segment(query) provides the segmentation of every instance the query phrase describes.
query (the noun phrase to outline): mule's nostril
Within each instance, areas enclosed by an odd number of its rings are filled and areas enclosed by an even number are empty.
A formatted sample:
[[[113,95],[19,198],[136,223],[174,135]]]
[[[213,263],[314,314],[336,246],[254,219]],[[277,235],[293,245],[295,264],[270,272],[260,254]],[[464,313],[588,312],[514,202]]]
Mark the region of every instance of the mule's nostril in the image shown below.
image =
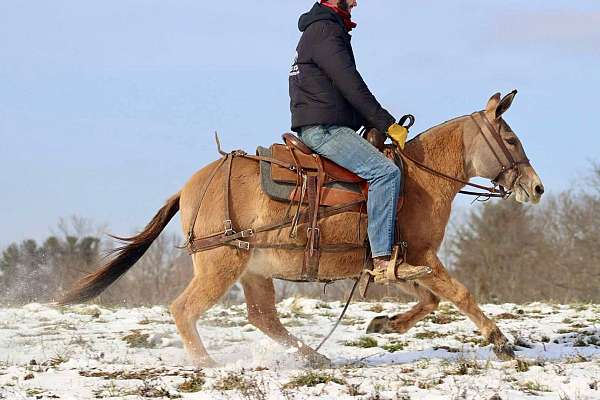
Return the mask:
[[[535,188],[535,193],[539,195],[545,194],[544,193],[544,189],[543,185],[536,185]]]

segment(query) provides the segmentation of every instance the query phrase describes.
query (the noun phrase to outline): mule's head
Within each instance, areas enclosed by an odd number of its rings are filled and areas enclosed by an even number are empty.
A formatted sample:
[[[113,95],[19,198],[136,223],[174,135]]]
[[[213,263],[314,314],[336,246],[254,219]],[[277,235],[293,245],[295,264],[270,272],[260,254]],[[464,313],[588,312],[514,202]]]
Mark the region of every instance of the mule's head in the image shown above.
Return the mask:
[[[522,144],[518,137],[504,120],[503,115],[510,107],[517,92],[516,90],[502,98],[499,92],[490,98],[484,111],[473,115],[471,121],[465,125],[464,137],[466,170],[469,177],[481,177],[486,178],[514,193],[516,201],[523,203],[530,201],[535,204],[539,202],[544,192],[544,187],[538,175],[529,162]]]

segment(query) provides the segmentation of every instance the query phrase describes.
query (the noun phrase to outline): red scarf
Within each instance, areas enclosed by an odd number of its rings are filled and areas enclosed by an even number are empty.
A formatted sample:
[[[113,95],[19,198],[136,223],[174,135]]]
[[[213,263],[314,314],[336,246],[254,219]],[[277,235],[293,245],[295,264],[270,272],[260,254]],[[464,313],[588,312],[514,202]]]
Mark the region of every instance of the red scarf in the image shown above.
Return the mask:
[[[339,7],[335,6],[332,5],[327,2],[329,0],[321,0],[321,5],[326,7],[329,8],[335,12],[342,18],[344,25],[348,32],[349,32],[353,29],[358,25],[351,20],[351,15],[349,11],[340,9]]]

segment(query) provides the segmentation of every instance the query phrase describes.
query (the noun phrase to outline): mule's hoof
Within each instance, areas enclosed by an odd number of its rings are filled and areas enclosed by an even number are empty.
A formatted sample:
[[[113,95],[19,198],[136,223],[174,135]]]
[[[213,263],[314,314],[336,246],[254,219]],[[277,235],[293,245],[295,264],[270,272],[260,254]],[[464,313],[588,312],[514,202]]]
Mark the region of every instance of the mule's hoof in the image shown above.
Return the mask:
[[[373,333],[389,333],[388,326],[389,321],[390,321],[389,317],[385,316],[379,316],[377,317],[376,317],[372,320],[367,328],[366,333],[370,334]]]
[[[315,352],[315,353],[305,356],[305,359],[309,368],[316,369],[329,369],[334,365],[330,359],[323,355]]]
[[[516,356],[514,350],[514,346],[508,342],[505,343],[496,345],[493,346],[493,350],[496,356],[502,361],[510,361],[516,359]]]

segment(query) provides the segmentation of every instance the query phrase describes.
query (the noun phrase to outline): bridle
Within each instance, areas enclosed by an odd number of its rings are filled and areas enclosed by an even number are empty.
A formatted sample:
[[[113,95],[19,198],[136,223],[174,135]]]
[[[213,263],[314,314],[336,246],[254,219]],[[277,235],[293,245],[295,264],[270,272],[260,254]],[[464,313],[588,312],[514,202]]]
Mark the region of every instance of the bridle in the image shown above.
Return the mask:
[[[500,134],[502,125],[501,119],[498,119],[498,127],[496,128],[489,120],[484,111],[474,113],[470,116],[477,126],[484,140],[501,167],[500,171],[496,177],[491,182],[497,185],[504,175],[511,171],[515,171],[514,177],[510,183],[508,190],[512,191],[516,182],[520,176],[519,165],[530,165],[530,160],[526,158],[518,161],[515,160],[505,143]],[[493,138],[501,151],[504,155],[506,162],[503,161],[497,151],[488,137]]]
[[[501,136],[501,121],[499,120],[497,129],[489,120],[483,110],[472,114],[470,116],[478,128],[480,133],[484,139],[500,166],[500,171],[496,177],[491,180],[494,186],[485,186],[477,184],[455,177],[445,174],[425,165],[408,155],[396,145],[394,147],[396,154],[400,157],[408,160],[420,168],[436,176],[484,191],[485,192],[477,192],[462,190],[458,193],[489,199],[493,197],[506,199],[510,197],[515,184],[520,176],[519,165],[530,165],[530,160],[526,158],[522,160],[516,161],[508,149]],[[508,189],[498,184],[504,175],[511,171],[515,171],[514,177],[509,185]],[[405,115],[398,123],[408,129],[414,124],[415,118],[411,115]],[[503,161],[499,154],[498,147],[504,155],[506,162]],[[495,142],[497,146],[492,145]]]

